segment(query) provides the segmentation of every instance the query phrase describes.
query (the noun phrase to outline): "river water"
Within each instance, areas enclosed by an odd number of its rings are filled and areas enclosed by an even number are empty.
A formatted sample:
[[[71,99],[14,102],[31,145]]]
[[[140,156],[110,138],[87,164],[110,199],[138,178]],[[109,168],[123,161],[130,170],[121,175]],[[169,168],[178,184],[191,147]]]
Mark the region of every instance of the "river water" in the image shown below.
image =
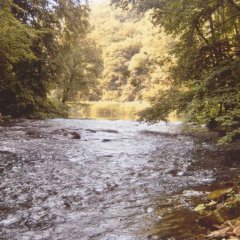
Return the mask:
[[[84,120],[73,120],[54,119],[56,120],[33,121],[27,120],[12,122],[0,127],[0,192],[0,239],[35,240],[51,239],[66,240],[129,240],[166,239],[202,239],[196,236],[205,231],[196,224],[197,217],[193,211],[194,206],[201,201],[212,184],[217,180],[229,180],[238,174],[238,154],[225,154],[213,144],[203,142],[179,133],[180,123],[149,125],[132,121]],[[76,132],[81,135],[81,139],[71,139]]]

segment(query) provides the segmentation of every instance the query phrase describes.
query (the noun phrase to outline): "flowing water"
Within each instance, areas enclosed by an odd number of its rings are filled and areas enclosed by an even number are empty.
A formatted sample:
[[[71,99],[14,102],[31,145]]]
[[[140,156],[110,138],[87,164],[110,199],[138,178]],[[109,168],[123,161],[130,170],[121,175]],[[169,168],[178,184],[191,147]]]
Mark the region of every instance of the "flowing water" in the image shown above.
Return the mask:
[[[205,231],[196,224],[197,217],[192,210],[196,204],[206,195],[205,191],[217,180],[229,180],[238,174],[238,154],[232,155],[224,154],[211,143],[205,143],[180,134],[178,123],[167,125],[163,123],[152,125],[142,124],[132,121],[82,120],[67,120],[57,119],[41,121],[20,121],[12,122],[0,128],[0,239],[40,240],[44,239],[48,240],[134,240],[157,239],[197,239],[197,235]],[[72,139],[77,133],[81,134],[81,139]]]

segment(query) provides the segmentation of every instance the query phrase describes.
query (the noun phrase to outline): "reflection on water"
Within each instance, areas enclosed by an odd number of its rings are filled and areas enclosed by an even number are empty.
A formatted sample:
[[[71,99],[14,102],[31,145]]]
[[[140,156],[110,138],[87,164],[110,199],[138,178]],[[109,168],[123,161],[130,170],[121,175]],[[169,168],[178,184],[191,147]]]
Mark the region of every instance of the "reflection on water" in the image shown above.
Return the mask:
[[[92,119],[119,120],[117,119],[130,120],[135,120],[139,119],[139,113],[144,110],[150,106],[148,102],[137,102],[139,101],[131,102],[127,102],[107,101],[99,101],[95,102],[76,102],[72,104],[69,105],[70,108],[69,115],[71,118]],[[171,113],[168,119],[171,121],[176,121],[180,118],[178,116],[177,118],[175,113]]]
[[[157,239],[198,239],[194,236],[204,231],[195,224],[196,217],[192,210],[195,204],[201,200],[207,187],[216,179],[228,179],[230,174],[226,170],[231,169],[231,178],[238,173],[238,158],[231,159],[220,152],[215,146],[199,142],[190,137],[186,137],[179,134],[179,123],[168,125],[162,123],[153,125],[141,124],[133,121],[69,120],[58,119],[45,121],[22,121],[0,128],[0,151],[1,161],[0,166],[1,180],[0,187],[1,191],[0,212],[1,239],[64,239],[71,240],[86,239],[107,240],[122,239],[126,240]],[[72,139],[74,131],[81,135],[81,139]]]
[[[150,106],[147,102],[128,102],[106,101],[98,101],[96,102],[81,102],[70,105],[70,117],[74,118],[95,119],[108,119],[115,120],[119,119],[130,120],[134,120],[138,118],[138,116],[139,112]]]

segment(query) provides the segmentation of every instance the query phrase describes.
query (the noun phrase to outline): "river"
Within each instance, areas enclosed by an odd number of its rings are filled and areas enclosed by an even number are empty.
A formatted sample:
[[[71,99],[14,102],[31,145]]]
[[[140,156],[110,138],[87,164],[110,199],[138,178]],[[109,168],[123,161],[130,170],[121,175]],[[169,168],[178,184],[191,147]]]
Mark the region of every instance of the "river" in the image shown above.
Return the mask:
[[[125,121],[56,119],[43,121],[23,120],[13,121],[0,127],[0,188],[1,192],[0,205],[0,239],[37,240],[133,240],[161,239],[165,240],[198,239],[197,236],[205,231],[196,224],[197,216],[192,210],[202,199],[217,180],[228,180],[239,174],[238,154],[229,155],[213,144],[200,141],[198,139],[180,134],[180,123],[165,124],[161,123],[150,125],[133,121]],[[71,139],[77,133],[81,134],[81,139]]]

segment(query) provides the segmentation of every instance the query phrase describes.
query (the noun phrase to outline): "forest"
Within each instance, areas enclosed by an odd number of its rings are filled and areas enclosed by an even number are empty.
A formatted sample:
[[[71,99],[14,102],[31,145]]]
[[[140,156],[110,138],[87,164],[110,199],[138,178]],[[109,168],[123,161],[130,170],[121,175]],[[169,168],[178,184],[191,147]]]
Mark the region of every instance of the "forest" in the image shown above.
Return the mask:
[[[160,239],[167,240],[240,239],[240,179],[239,175],[240,137],[240,0],[0,0],[0,218],[0,239],[44,240],[49,239],[90,239],[103,240],[110,239],[149,240]]]
[[[51,90],[58,90],[61,94],[61,104],[69,100],[69,96],[76,93],[79,89],[83,89],[87,92],[89,88],[95,84],[95,77],[99,72],[101,68],[101,60],[95,47],[94,42],[89,41],[87,37],[89,26],[89,7],[79,1],[27,1],[23,0],[9,1],[2,0],[0,4],[1,8],[0,16],[1,22],[0,32],[1,30],[0,51],[1,70],[0,77],[1,84],[0,93],[0,111],[2,115],[9,115],[16,118],[23,117],[33,117],[35,118],[53,115],[66,114],[65,110],[60,104],[54,105],[49,98],[49,94]]]
[[[0,15],[1,21],[0,58],[1,64],[0,111],[2,115],[9,115],[15,118],[24,117],[36,118],[54,116],[67,116],[67,102],[75,100],[87,100],[100,101],[113,100],[122,102],[141,101],[147,101],[152,105],[139,114],[142,119],[152,122],[166,119],[170,113],[175,112],[188,121],[200,124],[206,124],[212,129],[220,133],[222,143],[230,142],[240,136],[240,97],[239,86],[240,64],[239,60],[240,52],[240,9],[239,2],[234,0],[160,1],[153,0],[147,1],[112,1],[111,5],[107,3],[93,4],[91,8],[87,2],[79,1],[61,1],[57,0],[27,1],[1,0],[1,10]]]

